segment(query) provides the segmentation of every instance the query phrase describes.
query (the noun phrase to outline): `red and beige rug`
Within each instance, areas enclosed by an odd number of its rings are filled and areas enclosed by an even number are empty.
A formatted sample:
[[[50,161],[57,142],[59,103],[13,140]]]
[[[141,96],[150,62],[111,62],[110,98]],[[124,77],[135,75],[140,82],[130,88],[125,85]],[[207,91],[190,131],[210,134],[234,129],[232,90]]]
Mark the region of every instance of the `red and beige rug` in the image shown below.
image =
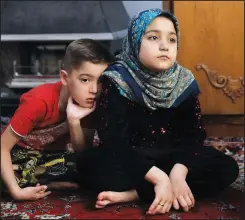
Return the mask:
[[[139,203],[116,204],[100,210],[93,208],[94,204],[85,192],[77,191],[59,191],[54,192],[49,196],[43,199],[37,201],[23,202],[18,202],[11,199],[8,195],[4,194],[1,200],[1,219],[234,219],[244,219],[243,205],[244,181],[244,138],[209,138],[205,141],[205,145],[216,148],[235,158],[240,167],[240,174],[237,180],[226,190],[219,195],[215,197],[198,201],[196,201],[196,206],[188,213],[173,210],[166,214],[159,216],[148,216],[144,214],[145,206]]]

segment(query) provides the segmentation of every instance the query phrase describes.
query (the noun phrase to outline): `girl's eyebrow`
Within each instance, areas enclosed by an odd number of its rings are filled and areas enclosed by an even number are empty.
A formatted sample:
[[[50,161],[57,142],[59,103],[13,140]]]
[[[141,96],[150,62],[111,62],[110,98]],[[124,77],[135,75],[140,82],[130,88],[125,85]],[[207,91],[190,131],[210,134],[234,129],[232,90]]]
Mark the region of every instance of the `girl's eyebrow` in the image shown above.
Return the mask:
[[[169,32],[169,35],[173,35],[177,36],[178,35],[174,32]]]
[[[151,32],[161,32],[158,30],[150,30],[144,33],[147,34]]]
[[[162,31],[159,30],[150,30],[144,33],[147,34],[153,32],[157,32],[158,33]],[[170,32],[167,34],[172,35],[173,35],[177,36],[175,32]]]

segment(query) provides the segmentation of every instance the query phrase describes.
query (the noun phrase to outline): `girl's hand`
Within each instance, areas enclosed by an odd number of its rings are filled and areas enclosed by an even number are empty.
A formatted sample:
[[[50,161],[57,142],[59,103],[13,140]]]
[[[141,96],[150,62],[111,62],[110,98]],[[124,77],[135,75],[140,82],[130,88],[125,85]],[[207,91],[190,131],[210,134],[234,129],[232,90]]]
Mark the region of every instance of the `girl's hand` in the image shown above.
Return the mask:
[[[182,165],[178,164],[180,165],[175,165],[171,171],[169,177],[172,185],[173,195],[174,193],[173,207],[178,210],[180,207],[181,206],[182,207],[184,211],[188,212],[195,204],[195,200],[190,188],[189,187],[186,181],[187,169],[187,168]]]
[[[68,122],[74,123],[72,122],[79,122],[80,124],[80,119],[84,118],[85,117],[95,110],[96,106],[96,102],[93,107],[94,108],[84,108],[80,106],[73,103],[72,97],[69,97],[67,107],[66,109]]]
[[[173,206],[175,209],[179,209],[180,207],[181,206],[185,212],[188,212],[195,204],[195,200],[193,195],[188,185],[185,180],[173,180],[173,179],[171,180],[173,192],[175,198],[173,202]]]
[[[173,193],[171,184],[170,180],[166,175],[160,182],[156,184],[154,188],[155,192],[155,199],[151,205],[147,213],[148,214],[152,215],[157,214],[163,214],[170,211],[172,205],[173,199]]]

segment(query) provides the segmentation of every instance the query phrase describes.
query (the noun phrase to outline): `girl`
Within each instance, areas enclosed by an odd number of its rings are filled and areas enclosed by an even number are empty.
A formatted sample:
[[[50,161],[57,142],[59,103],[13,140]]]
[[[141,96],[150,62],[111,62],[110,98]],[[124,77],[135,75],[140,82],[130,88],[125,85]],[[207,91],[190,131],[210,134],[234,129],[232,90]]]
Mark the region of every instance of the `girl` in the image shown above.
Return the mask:
[[[187,69],[181,66],[176,60],[180,37],[178,23],[173,15],[160,9],[152,9],[141,12],[132,19],[120,53],[116,56],[116,60],[102,75],[103,87],[97,108],[98,118],[98,133],[100,140],[100,148],[89,150],[80,155],[78,167],[88,185],[99,193],[96,204],[96,208],[102,208],[107,205],[118,202],[126,202],[138,199],[152,203],[146,213],[151,214],[162,214],[169,211],[172,205],[176,209],[182,208],[187,212],[195,205],[195,198],[212,195],[229,186],[238,177],[238,165],[232,158],[212,148],[204,147],[203,144],[206,137],[206,132],[201,122],[202,118],[199,101],[198,102],[199,89],[193,74]]]

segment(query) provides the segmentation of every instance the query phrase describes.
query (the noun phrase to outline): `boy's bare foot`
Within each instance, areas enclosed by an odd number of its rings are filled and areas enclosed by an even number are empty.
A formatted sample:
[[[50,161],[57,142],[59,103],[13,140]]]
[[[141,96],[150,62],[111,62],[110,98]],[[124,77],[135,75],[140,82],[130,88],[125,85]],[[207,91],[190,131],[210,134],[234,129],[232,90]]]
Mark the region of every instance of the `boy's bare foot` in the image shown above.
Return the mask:
[[[95,207],[98,208],[104,208],[106,205],[118,203],[128,202],[137,200],[139,198],[137,193],[136,190],[130,190],[128,191],[122,192],[106,191],[102,192],[98,195]]]
[[[47,186],[49,190],[54,189],[54,190],[69,189],[78,189],[79,187],[79,185],[77,183],[73,182],[57,181],[53,181],[55,182],[51,182],[47,184]]]

